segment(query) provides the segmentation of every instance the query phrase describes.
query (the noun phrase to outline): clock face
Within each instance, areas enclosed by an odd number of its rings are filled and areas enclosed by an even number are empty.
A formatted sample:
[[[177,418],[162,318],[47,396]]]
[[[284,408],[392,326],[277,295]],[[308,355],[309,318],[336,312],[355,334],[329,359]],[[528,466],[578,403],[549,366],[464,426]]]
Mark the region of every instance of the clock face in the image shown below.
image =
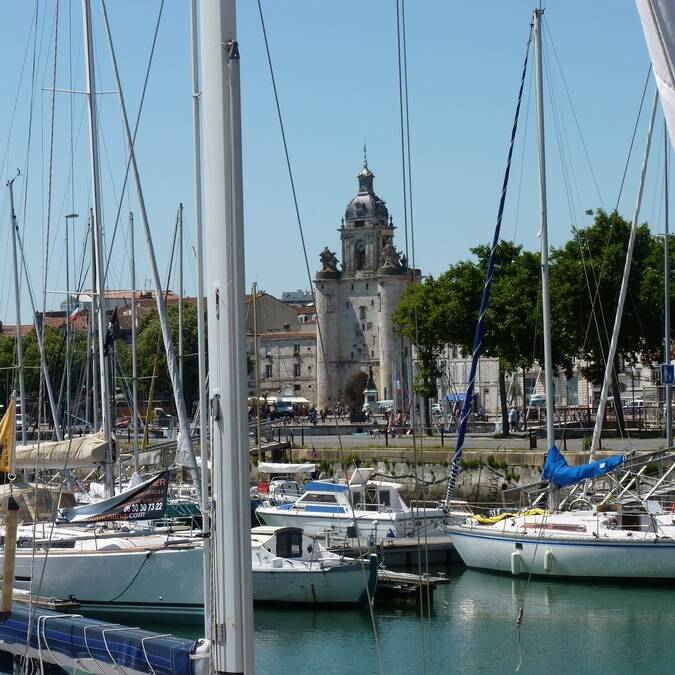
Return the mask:
[[[357,252],[362,253],[365,249],[365,242],[362,240],[357,240],[355,244],[355,248]]]

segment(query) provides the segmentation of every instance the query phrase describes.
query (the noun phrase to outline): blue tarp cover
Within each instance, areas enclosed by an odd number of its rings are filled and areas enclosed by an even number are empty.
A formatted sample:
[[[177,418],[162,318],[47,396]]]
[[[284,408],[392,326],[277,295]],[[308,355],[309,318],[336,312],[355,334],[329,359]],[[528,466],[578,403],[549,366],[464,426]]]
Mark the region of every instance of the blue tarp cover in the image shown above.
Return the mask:
[[[74,660],[92,658],[98,659],[102,664],[116,664],[122,673],[126,669],[159,675],[191,675],[194,671],[194,661],[190,658],[197,646],[197,641],[169,636],[162,636],[143,630],[131,628],[125,629],[121,626],[79,616],[63,615],[51,611],[34,609],[31,622],[29,619],[29,607],[14,603],[10,617],[0,625],[0,642],[26,645],[29,622],[31,627],[29,641],[31,647],[64,655]]]
[[[465,394],[466,393],[463,392],[459,393],[449,393],[445,396],[449,402],[454,402],[456,401],[463,402],[465,398]]]
[[[566,460],[558,448],[554,446],[548,452],[543,471],[543,478],[560,487],[572,485],[586,479],[599,477],[617,468],[624,460],[624,455],[617,455],[604,459],[595,461],[579,466],[569,466]]]

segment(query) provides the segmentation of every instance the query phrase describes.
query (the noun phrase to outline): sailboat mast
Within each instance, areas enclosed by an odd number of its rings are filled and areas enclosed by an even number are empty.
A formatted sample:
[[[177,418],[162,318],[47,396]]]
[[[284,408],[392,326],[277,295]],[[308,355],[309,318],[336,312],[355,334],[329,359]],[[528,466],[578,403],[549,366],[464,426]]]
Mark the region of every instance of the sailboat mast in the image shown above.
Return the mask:
[[[664,363],[669,365],[672,363],[671,348],[670,290],[669,238],[669,155],[670,147],[667,127],[664,123],[664,207],[665,211],[664,218],[664,227],[665,231],[664,242]],[[666,392],[666,430],[667,448],[671,448],[673,443],[672,420],[672,386],[668,381],[665,386]]]
[[[544,377],[546,401],[546,427],[547,449],[555,446],[555,434],[554,423],[555,403],[553,381],[553,369],[551,337],[550,301],[549,278],[549,255],[547,213],[544,119],[542,46],[541,21],[543,10],[534,10],[535,64],[536,99],[539,171],[540,211],[541,261],[542,289],[542,306],[545,372]]]
[[[246,355],[244,297],[245,293],[239,49],[236,36],[235,0],[203,0],[200,6],[201,47],[203,78],[204,137],[210,139],[204,148],[204,220],[206,227],[209,363],[212,419],[213,497],[217,510],[213,530],[214,620],[212,651],[213,668],[216,672],[253,673],[255,668],[253,652],[253,620],[250,527],[250,507],[248,503],[248,480],[249,476]]]
[[[184,367],[184,345],[183,322],[183,254],[183,204],[179,203],[179,231],[178,235],[179,245],[179,287],[178,310],[178,351],[179,371],[180,381],[184,383],[183,365]]]
[[[139,459],[138,430],[139,415],[138,408],[138,383],[137,360],[137,328],[136,321],[137,317],[136,308],[137,304],[136,289],[135,248],[135,230],[133,213],[129,212],[129,219],[130,263],[131,285],[131,328],[132,350],[132,379],[133,433],[133,448],[134,470],[138,474],[140,471]]]
[[[256,435],[258,450],[258,459],[262,461],[262,450],[260,397],[260,375],[259,352],[259,345],[257,321],[257,282],[253,282],[252,291],[253,323],[254,340],[255,366],[256,400]]]
[[[208,407],[206,381],[206,340],[205,321],[202,198],[201,133],[200,100],[198,20],[197,0],[191,0],[191,42],[193,105],[193,136],[195,192],[195,209],[197,288],[198,373],[199,391],[199,416],[202,494],[201,510],[202,514],[202,532],[206,535],[203,540],[204,595],[205,639],[211,640],[211,555],[210,518],[209,479],[208,459],[209,455]]]
[[[654,123],[658,100],[658,90],[655,94],[651,113],[639,185],[633,216],[627,249],[622,280],[609,349],[607,355],[605,371],[590,450],[590,458],[594,457],[601,434],[605,408],[612,376],[622,317],[627,292],[633,252],[637,232],[639,216],[647,168]]]
[[[107,359],[104,352],[106,308],[104,289],[103,258],[103,247],[100,180],[95,75],[90,0],[82,0],[86,59],[87,94],[90,144],[90,154],[92,185],[93,215],[93,231],[96,277],[96,293],[98,305],[98,311],[96,315],[98,339],[102,429],[106,443],[105,486],[105,497],[113,496],[114,492],[112,465],[112,455],[109,384]]]
[[[7,182],[9,194],[10,218],[10,223],[12,238],[12,255],[14,284],[15,306],[16,315],[15,336],[19,386],[19,392],[22,418],[21,431],[21,441],[23,445],[27,444],[26,418],[24,373],[22,339],[21,332],[20,305],[20,287],[17,258],[16,242],[17,232],[16,216],[15,212],[13,190],[13,184],[16,177]]]

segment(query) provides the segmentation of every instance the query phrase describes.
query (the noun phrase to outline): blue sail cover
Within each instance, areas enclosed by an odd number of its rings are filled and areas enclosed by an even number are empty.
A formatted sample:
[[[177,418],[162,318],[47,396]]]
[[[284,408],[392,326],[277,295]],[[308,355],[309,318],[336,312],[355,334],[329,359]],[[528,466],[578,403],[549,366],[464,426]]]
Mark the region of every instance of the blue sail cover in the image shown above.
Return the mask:
[[[558,448],[554,446],[548,452],[543,471],[543,478],[551,482],[557,486],[562,487],[575,484],[583,480],[600,477],[620,466],[624,460],[624,455],[617,455],[604,459],[595,461],[579,466],[569,466],[565,458]]]

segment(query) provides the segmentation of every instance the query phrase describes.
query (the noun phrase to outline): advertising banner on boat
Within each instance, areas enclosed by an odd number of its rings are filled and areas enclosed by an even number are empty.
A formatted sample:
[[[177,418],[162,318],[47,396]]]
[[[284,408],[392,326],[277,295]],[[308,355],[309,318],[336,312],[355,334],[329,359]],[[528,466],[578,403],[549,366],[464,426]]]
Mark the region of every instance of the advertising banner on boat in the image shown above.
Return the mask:
[[[161,519],[165,513],[169,475],[169,471],[165,471],[148,480],[111,498],[92,504],[72,508],[63,514],[65,521],[74,524],[82,524],[121,521],[129,521]]]

